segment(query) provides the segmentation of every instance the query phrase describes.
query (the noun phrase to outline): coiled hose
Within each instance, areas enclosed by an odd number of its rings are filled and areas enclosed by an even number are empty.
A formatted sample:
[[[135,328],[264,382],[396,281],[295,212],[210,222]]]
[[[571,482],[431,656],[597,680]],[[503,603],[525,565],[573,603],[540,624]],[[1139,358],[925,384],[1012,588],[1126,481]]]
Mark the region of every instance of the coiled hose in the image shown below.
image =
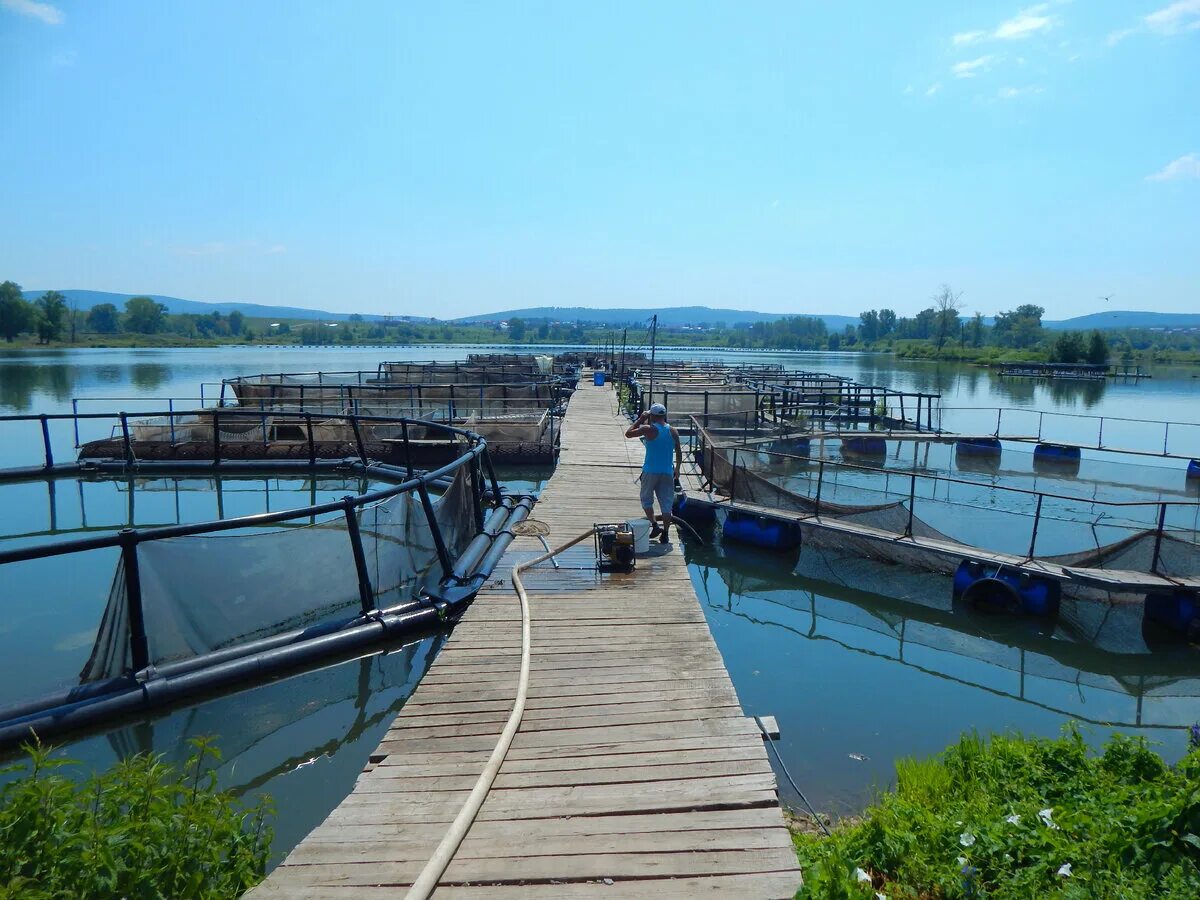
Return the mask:
[[[515,565],[511,571],[511,580],[520,602],[522,619],[522,647],[519,680],[512,710],[487,763],[450,827],[406,895],[409,900],[424,900],[432,895],[446,869],[464,840],[489,792],[520,725],[525,707],[528,688],[531,647],[531,618],[528,598],[520,577],[521,572],[561,553],[593,535],[594,527],[565,543],[535,558]]]

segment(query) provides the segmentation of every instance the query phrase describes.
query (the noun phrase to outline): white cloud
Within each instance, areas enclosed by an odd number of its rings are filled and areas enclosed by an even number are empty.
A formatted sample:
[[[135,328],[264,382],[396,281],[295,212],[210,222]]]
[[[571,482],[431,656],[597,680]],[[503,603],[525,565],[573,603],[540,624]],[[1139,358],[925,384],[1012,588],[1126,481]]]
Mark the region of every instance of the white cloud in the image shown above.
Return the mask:
[[[970,30],[957,33],[952,36],[951,43],[956,47],[966,46],[987,40],[1014,40],[1023,39],[1040,32],[1049,30],[1057,24],[1056,18],[1049,14],[1049,3],[1043,3],[1020,10],[1011,18],[1001,23],[993,30]],[[1196,2],[1196,0],[1184,0],[1184,2]]]
[[[957,63],[952,66],[951,71],[956,78],[969,78],[974,77],[981,71],[986,71],[993,59],[989,54],[975,59]]]
[[[1041,87],[1031,86],[1026,88],[1004,87],[1000,88],[997,94],[998,97],[1005,100],[1018,98],[1018,97],[1041,93],[1043,89]]]
[[[925,96],[932,96],[939,92],[942,86],[940,82],[935,82],[928,87],[925,92]]]
[[[1193,152],[1180,157],[1169,163],[1160,171],[1146,177],[1148,181],[1172,181],[1177,180],[1200,179],[1200,153]]]
[[[34,0],[0,0],[0,5],[15,13],[36,18],[49,25],[57,25],[62,23],[65,17],[61,10],[51,4]]]
[[[1137,33],[1139,29],[1135,28],[1128,28],[1115,31],[1109,34],[1106,39],[1106,45],[1110,47],[1115,46],[1125,39]]]
[[[1183,31],[1200,29],[1200,0],[1177,0],[1177,1],[1144,17],[1144,22],[1151,30],[1164,34],[1175,34]]]
[[[998,26],[993,35],[996,39],[1005,40],[1022,39],[1038,32],[1050,29],[1055,23],[1053,17],[1046,15],[1048,4],[1041,4],[1019,11],[1017,15]]]

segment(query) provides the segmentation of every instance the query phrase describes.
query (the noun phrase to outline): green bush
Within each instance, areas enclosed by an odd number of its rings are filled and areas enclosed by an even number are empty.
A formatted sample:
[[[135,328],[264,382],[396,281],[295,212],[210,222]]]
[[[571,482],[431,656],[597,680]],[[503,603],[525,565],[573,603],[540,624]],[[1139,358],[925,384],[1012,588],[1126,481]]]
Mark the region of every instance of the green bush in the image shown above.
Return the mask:
[[[78,763],[51,758],[50,748],[28,746],[29,761],[4,770],[26,774],[0,788],[0,898],[122,897],[126,898],[235,897],[262,879],[272,838],[264,802],[240,811],[230,795],[216,790],[214,771],[206,764],[219,758],[218,750],[206,739],[199,739],[183,773],[176,772],[158,757],[138,754],[80,782],[56,770]]]
[[[860,821],[835,830],[832,838],[796,833],[794,840],[806,878],[800,897],[825,898],[968,898],[1193,898],[1200,897],[1200,751],[1195,750],[1171,768],[1140,739],[1115,735],[1097,757],[1074,728],[1057,740],[1005,736],[986,741],[969,734],[933,761],[901,760],[897,765],[897,788],[881,797]]]

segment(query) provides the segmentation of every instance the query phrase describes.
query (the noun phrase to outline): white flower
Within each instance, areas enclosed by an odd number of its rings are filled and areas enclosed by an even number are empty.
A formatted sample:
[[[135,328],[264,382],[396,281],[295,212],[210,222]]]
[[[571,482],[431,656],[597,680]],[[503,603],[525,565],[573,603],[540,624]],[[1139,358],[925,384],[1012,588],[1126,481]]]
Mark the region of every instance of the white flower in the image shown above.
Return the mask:
[[[960,867],[966,865],[968,861],[965,857],[961,856],[957,857],[957,862]]]
[[[1053,821],[1051,817],[1052,816],[1053,808],[1046,808],[1039,811],[1038,816],[1044,825],[1054,830],[1058,830],[1060,828]]]
[[[856,877],[859,882],[871,882],[871,876],[861,868],[856,868],[855,873]]]
[[[1019,814],[1013,814],[1006,817],[1005,821],[1010,824],[1015,825],[1019,824],[1021,818]]]
[[[1072,873],[1072,866],[1069,862],[1059,867],[1056,874],[1061,877],[1070,877]]]
[[[875,896],[877,900],[888,900],[887,896],[880,892],[876,892]]]
[[[963,832],[960,836],[960,845],[964,847],[971,847],[976,841],[976,837],[969,832]]]

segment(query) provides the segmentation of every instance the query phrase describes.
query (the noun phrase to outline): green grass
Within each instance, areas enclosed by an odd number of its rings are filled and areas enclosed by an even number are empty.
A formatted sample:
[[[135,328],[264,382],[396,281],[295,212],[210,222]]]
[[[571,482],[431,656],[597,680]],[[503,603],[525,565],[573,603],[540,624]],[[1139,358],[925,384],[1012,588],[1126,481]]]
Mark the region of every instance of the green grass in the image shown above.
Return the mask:
[[[863,817],[835,830],[831,838],[795,832],[794,841],[805,875],[802,898],[923,898],[1180,898],[1200,898],[1200,750],[1195,750],[1171,768],[1139,738],[1115,736],[1097,756],[1073,728],[1057,740],[1003,736],[987,741],[969,734],[934,760],[899,760],[896,789],[882,795]]]
[[[29,761],[4,770],[24,774],[0,788],[0,898],[120,897],[125,898],[196,897],[221,898],[238,896],[263,878],[271,840],[265,804],[242,810],[230,795],[216,790],[211,764],[219,755],[209,740],[193,740],[194,753],[182,772],[175,771],[158,757],[140,754],[118,763],[108,771],[79,780],[64,775],[64,768],[78,764],[53,758],[49,749],[38,746],[28,747]]]

